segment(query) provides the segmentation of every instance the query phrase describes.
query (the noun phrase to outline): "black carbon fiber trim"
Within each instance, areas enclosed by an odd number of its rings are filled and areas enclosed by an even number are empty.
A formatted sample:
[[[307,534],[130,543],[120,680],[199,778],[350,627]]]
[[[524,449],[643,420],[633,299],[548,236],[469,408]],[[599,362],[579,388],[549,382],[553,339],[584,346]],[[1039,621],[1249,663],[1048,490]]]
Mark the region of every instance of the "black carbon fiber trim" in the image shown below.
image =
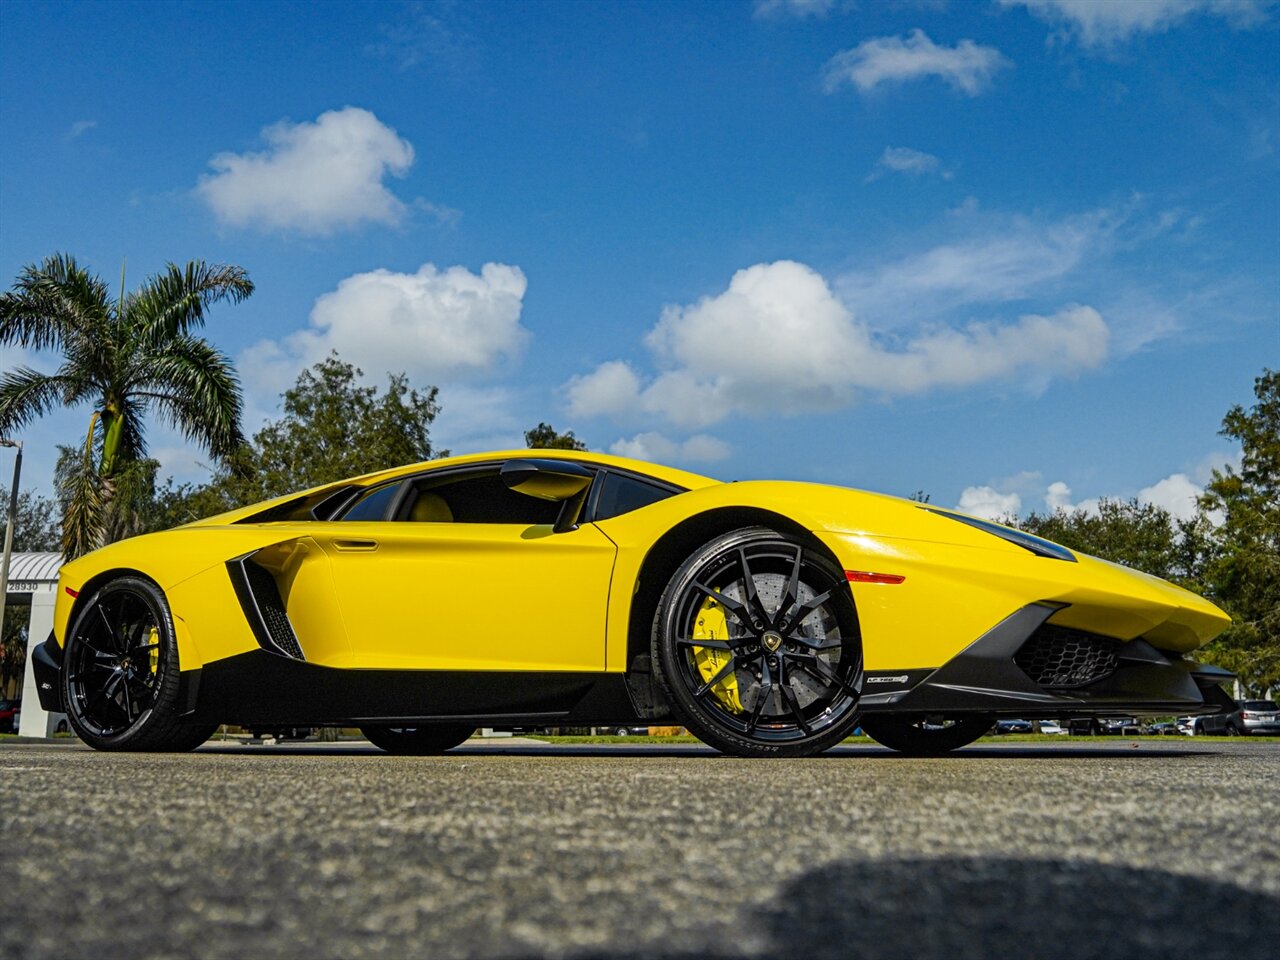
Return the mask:
[[[1015,663],[1037,684],[1050,689],[1067,689],[1081,687],[1109,677],[1118,667],[1120,642],[1104,636],[1045,623],[1033,633],[1014,656]]]
[[[306,660],[288,617],[276,583],[270,572],[253,561],[250,554],[226,562],[228,572],[248,622],[260,646],[270,652],[280,654],[296,660]]]

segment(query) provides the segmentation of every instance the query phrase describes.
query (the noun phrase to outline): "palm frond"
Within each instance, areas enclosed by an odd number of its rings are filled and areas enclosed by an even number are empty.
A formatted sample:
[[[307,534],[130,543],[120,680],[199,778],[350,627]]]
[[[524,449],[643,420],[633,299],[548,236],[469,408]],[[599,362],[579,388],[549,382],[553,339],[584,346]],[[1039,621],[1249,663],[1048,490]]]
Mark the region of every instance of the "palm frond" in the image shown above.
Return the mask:
[[[102,334],[111,313],[110,296],[105,283],[81,268],[71,256],[55,254],[38,265],[27,265],[17,279],[12,289],[0,295],[0,343],[13,344],[36,349],[56,349],[74,340]]]
[[[70,405],[81,399],[82,385],[77,379],[66,374],[43,374],[29,367],[22,366],[0,374],[0,435],[14,432],[59,405]]]
[[[106,541],[108,493],[95,465],[95,448],[99,445],[95,428],[99,416],[96,411],[91,419],[89,433],[82,449],[61,447],[55,474],[55,482],[63,513],[62,529],[63,555],[69,561],[101,547]]]
[[[165,271],[152,277],[124,302],[124,314],[142,342],[158,344],[173,336],[185,335],[193,328],[203,325],[206,311],[212,304],[224,300],[240,303],[254,292],[254,286],[244,269],[233,265],[209,264],[195,259],[182,267],[169,262]]]
[[[217,459],[225,461],[245,442],[240,427],[242,400],[239,381],[229,358],[203,339],[187,336],[179,336],[169,340],[162,350],[148,357],[145,379],[131,396],[145,402],[188,438],[202,445]]]

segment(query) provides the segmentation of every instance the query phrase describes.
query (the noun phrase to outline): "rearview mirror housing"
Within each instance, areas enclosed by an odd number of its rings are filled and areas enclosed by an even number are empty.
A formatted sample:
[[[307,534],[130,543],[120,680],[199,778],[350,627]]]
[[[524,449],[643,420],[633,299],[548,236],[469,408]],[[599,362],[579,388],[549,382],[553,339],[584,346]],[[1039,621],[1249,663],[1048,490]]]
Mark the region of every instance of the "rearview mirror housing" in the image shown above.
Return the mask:
[[[507,461],[500,469],[500,476],[505,485],[513,491],[540,499],[561,502],[562,506],[553,528],[557,534],[575,530],[595,473],[579,464],[567,461],[520,458]]]

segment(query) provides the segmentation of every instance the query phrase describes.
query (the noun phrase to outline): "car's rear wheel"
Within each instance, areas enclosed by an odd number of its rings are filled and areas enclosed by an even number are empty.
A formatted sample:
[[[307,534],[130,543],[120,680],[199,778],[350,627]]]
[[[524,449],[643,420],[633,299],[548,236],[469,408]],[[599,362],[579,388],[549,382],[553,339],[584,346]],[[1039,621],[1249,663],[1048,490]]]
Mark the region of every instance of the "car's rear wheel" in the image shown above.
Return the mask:
[[[703,741],[723,751],[740,756],[803,756],[818,753],[845,738],[855,726],[863,678],[861,641],[851,592],[842,570],[811,542],[763,527],[751,527],[718,536],[693,553],[670,579],[656,609],[651,650],[659,680],[683,725]]]
[[[917,714],[911,715],[873,714],[863,716],[861,723],[863,731],[878,743],[909,756],[938,756],[970,744],[991,728],[993,721],[989,715],[948,717]]]
[[[79,608],[67,635],[61,674],[62,696],[71,728],[80,739],[98,750],[181,751],[193,749],[210,737],[217,726],[182,724],[178,718],[179,660],[172,619],[164,594],[153,582],[137,576],[120,576],[100,586]]]
[[[403,726],[364,726],[360,728],[364,736],[377,747],[389,753],[403,755],[428,755],[442,753],[465,742],[475,731],[475,727],[459,724],[436,724],[411,727]]]

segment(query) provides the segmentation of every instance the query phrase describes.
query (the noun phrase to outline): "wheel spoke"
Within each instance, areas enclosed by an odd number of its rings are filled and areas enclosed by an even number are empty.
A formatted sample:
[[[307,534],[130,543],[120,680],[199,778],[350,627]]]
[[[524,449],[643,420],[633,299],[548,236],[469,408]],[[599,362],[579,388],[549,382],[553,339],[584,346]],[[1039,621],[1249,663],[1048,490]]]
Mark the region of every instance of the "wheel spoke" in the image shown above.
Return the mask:
[[[709,680],[694,692],[695,698],[700,698],[705,695],[708,691],[722,681],[734,669],[736,662],[736,657],[731,653],[729,659],[719,671]]]
[[[795,558],[788,581],[778,608],[778,613],[774,622],[775,626],[785,618],[786,613],[797,602],[803,554],[803,548],[797,545]]]
[[[807,735],[811,734],[812,730],[805,718],[794,690],[785,674],[784,659],[779,662],[778,676],[783,698],[801,730]]]
[[[126,719],[126,723],[132,723],[134,718],[132,706],[132,702],[129,691],[128,679],[127,678],[121,683],[120,687],[123,692],[124,700],[124,707]]]
[[[751,628],[752,620],[750,613],[742,603],[712,588],[700,581],[694,581],[693,586],[721,605],[737,619],[744,627]]]
[[[788,637],[789,640],[801,644],[810,650],[817,651],[839,649],[844,646],[845,641],[841,638],[824,642],[816,642],[809,638],[801,634],[795,634]]]
[[[761,623],[768,623],[770,618],[759,596],[754,578],[749,566],[744,549],[740,546],[737,551],[743,579],[744,590],[747,606],[753,617]]]
[[[802,622],[806,618],[830,599],[838,587],[832,587],[823,593],[815,596],[794,608],[794,612],[789,610],[781,619],[781,625],[784,629],[797,630]]]
[[[802,655],[792,655],[790,658],[796,666],[816,679],[838,688],[850,696],[857,697],[858,692],[836,673],[822,660],[816,656]]]
[[[746,731],[748,737],[754,733],[766,705],[772,694],[774,683],[769,679],[765,679],[759,689],[756,703],[748,720]]]

